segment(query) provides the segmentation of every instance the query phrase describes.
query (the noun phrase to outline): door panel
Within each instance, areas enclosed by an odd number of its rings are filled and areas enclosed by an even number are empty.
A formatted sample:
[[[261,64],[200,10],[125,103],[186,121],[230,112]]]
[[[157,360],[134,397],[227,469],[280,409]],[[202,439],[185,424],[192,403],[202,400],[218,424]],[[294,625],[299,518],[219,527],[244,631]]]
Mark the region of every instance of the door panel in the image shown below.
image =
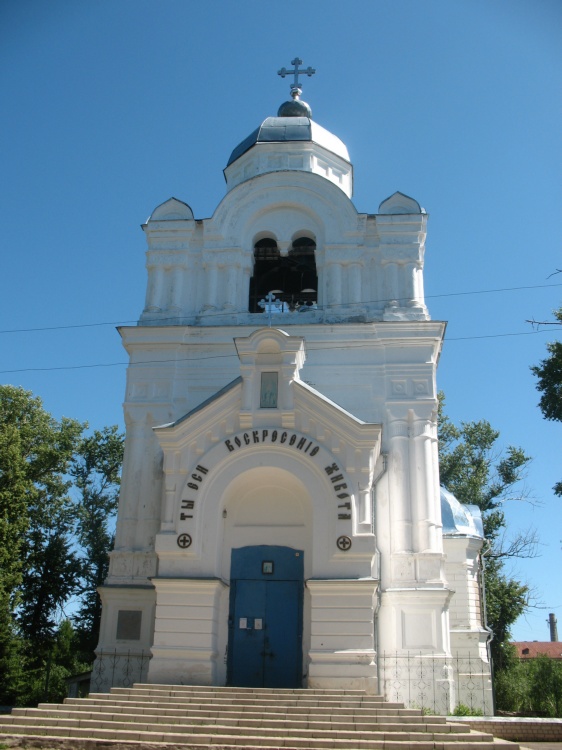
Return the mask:
[[[264,629],[255,629],[256,619],[265,620],[266,604],[266,583],[261,581],[241,581],[236,582],[236,600],[234,614],[233,672],[236,677],[236,685],[242,687],[262,686],[263,682],[264,642]]]
[[[245,687],[300,687],[302,678],[302,623],[303,563],[301,551],[280,547],[261,546],[233,550],[232,568],[233,574],[239,576],[231,581],[229,656],[229,684]],[[273,573],[264,574],[263,561],[273,562]]]
[[[295,687],[300,685],[299,675],[296,670],[300,667],[301,661],[300,655],[301,643],[299,636],[299,609],[298,604],[300,583],[295,581],[271,581],[266,584],[266,600],[265,635],[264,642],[265,650],[263,686],[272,688]]]

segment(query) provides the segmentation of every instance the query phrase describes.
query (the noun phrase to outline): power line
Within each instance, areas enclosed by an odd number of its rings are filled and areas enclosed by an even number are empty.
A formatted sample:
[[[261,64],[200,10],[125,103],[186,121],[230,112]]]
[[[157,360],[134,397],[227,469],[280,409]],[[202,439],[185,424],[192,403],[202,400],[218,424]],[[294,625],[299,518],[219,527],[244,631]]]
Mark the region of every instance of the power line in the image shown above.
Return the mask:
[[[42,372],[72,370],[126,366],[135,367],[141,367],[146,365],[188,362],[200,362],[217,359],[237,357],[234,351],[232,354],[212,355],[201,357],[191,357],[160,360],[149,360],[133,363],[127,362],[99,363],[79,365],[44,367],[21,368],[8,370],[0,370],[0,374],[10,374],[26,372]],[[475,336],[456,337],[446,338],[447,342],[497,338],[536,335],[545,332],[535,330],[526,332],[497,334],[490,334]],[[315,346],[311,344],[306,347],[308,351],[346,350],[364,348],[371,348],[372,344],[332,346]]]
[[[119,321],[103,322],[80,324],[72,324],[56,326],[37,327],[14,329],[8,329],[0,330],[0,334],[32,332],[38,332],[55,330],[76,329],[92,327],[96,327],[111,326],[127,324],[136,324],[138,320],[127,320],[125,321]]]
[[[79,329],[83,328],[137,324],[138,320],[127,320],[53,326],[8,329],[0,330],[0,334],[51,331],[58,330]],[[562,283],[522,286],[446,293],[425,295],[425,299],[431,299],[484,294],[491,294],[525,290],[561,287]],[[177,316],[160,319],[153,321],[158,325],[172,324],[176,321],[183,320],[189,316]],[[212,312],[205,314],[204,319],[208,319],[212,317],[232,317],[232,312]],[[383,303],[390,302],[390,298],[364,301],[363,304]],[[319,310],[345,306],[341,303],[324,305]]]
[[[465,292],[455,292],[431,295],[427,295],[426,298],[433,298],[479,294],[497,293],[502,292],[536,289],[554,287],[562,286],[562,283],[557,283],[555,284],[549,284],[535,285],[501,288],[486,290],[480,290]]]

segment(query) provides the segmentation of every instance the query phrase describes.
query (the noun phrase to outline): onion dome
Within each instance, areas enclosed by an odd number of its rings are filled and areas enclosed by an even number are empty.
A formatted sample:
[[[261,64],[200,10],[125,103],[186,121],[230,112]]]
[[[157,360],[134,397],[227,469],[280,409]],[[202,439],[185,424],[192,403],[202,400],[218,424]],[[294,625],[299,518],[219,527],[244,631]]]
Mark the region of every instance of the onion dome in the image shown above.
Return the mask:
[[[276,117],[268,117],[248,136],[235,147],[231,154],[224,172],[229,190],[242,182],[264,174],[282,171],[298,171],[314,173],[338,186],[347,196],[351,198],[353,174],[347,147],[339,138],[312,120],[310,105],[300,99],[302,88],[298,80],[299,75],[313,76],[315,70],[310,68],[298,70],[303,61],[296,57],[292,62],[295,67],[291,70],[282,69],[277,73],[282,77],[293,73],[295,81],[290,85],[292,99],[281,104]]]
[[[346,146],[339,138],[306,116],[292,117],[286,116],[269,117],[234,149],[231,154],[227,166],[229,166],[235,161],[257,144],[270,143],[312,142],[349,162],[349,154]]]

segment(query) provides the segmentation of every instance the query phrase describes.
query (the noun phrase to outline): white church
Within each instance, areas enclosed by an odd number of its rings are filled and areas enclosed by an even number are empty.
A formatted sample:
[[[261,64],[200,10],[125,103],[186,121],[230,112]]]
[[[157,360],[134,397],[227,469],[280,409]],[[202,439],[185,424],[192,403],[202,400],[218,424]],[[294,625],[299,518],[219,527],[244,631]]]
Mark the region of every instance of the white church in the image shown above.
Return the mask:
[[[345,143],[313,120],[310,108],[301,98],[301,76],[315,73],[297,58],[279,75],[292,77],[291,98],[233,149],[225,169],[226,193],[210,219],[196,219],[187,203],[172,197],[157,207],[143,226],[148,246],[146,304],[137,325],[118,329],[130,358],[125,395],[126,446],[116,537],[109,575],[100,592],[104,606],[92,690],[135,682],[301,688],[357,688],[419,706],[430,699],[442,713],[462,702],[491,712],[490,667],[480,579],[482,524],[478,509],[461,505],[439,486],[436,374],[446,323],[431,320],[424,298],[423,274],[427,215],[416,200],[396,191],[371,214],[359,214],[352,203],[353,169]]]

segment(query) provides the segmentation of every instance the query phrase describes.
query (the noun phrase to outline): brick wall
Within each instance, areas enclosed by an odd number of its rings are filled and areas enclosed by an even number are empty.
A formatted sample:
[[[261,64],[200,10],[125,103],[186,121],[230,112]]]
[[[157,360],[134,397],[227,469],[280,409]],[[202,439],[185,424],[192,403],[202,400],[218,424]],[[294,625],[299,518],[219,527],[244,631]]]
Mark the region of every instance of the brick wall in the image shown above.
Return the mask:
[[[490,733],[499,738],[519,742],[562,742],[562,719],[518,718],[492,717],[488,718],[482,717],[448,717],[448,721],[456,723],[467,723],[474,730]]]

